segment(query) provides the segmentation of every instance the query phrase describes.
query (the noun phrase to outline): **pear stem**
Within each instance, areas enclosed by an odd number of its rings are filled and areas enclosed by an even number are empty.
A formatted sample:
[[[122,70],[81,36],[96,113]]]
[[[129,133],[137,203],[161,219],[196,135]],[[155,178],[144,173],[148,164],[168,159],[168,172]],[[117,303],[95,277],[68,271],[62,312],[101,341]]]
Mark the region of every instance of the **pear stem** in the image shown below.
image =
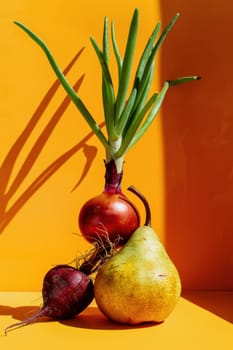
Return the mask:
[[[136,195],[142,202],[144,206],[146,214],[145,223],[144,225],[147,226],[151,226],[151,212],[150,207],[148,201],[144,195],[136,189],[137,188],[131,185],[126,189],[128,190]]]

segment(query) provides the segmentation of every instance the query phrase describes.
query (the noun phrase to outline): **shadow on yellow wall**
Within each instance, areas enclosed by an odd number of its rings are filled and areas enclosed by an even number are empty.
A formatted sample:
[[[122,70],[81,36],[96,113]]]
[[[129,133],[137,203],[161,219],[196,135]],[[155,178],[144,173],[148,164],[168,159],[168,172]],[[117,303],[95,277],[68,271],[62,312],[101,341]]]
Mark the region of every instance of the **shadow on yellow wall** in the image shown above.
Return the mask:
[[[76,107],[71,104],[68,111],[69,98],[64,99],[64,90],[54,93],[58,86],[58,82],[51,88],[35,111],[35,104],[54,79],[54,75],[48,63],[43,57],[42,52],[12,24],[12,20],[18,20],[40,35],[51,47],[60,66],[64,66],[67,55],[73,56],[76,44],[81,46],[89,42],[88,38],[91,33],[95,34],[96,40],[100,40],[104,16],[114,19],[119,31],[119,49],[123,48],[130,19],[136,4],[130,2],[124,5],[124,13],[119,3],[115,5],[104,0],[93,5],[94,11],[89,11],[88,5],[84,2],[70,1],[69,6],[59,1],[55,14],[53,5],[43,4],[38,5],[28,1],[16,6],[6,3],[4,9],[6,16],[1,32],[0,45],[3,53],[0,68],[9,67],[2,71],[1,95],[2,99],[0,117],[2,126],[1,147],[0,216],[0,264],[2,275],[0,290],[40,290],[43,275],[52,264],[70,261],[78,254],[87,249],[88,243],[79,234],[77,224],[77,214],[83,202],[102,189],[103,165],[103,151],[95,137],[90,141],[92,134],[83,118],[76,118]],[[126,181],[130,184],[141,183],[152,198],[150,182],[156,173],[158,193],[160,198],[160,186],[160,149],[154,153],[159,155],[151,165],[149,152],[145,152],[154,136],[151,132],[127,159]],[[100,84],[101,78],[95,55],[91,47],[89,52],[87,47],[85,58],[79,60],[78,69],[75,64],[67,76],[73,85],[77,78],[75,69],[85,75],[85,82],[81,88],[83,101],[89,101],[90,110],[95,111],[97,123],[101,123],[103,113],[100,101],[101,93]],[[137,4],[145,20],[138,43],[142,47],[146,35],[151,33],[155,21],[159,16],[158,4],[152,1],[139,0]],[[150,170],[137,171],[140,155]],[[154,127],[155,133],[160,136],[160,128]],[[91,167],[93,160],[97,161],[97,167]],[[160,208],[155,214],[160,218]],[[76,90],[82,81],[77,81]],[[27,112],[31,118],[28,124]],[[48,124],[40,131],[48,119]],[[70,194],[71,187],[76,191]],[[15,98],[15,104],[9,104]],[[17,87],[20,81],[20,91]],[[162,208],[159,201],[157,206]],[[77,171],[79,179],[77,183]]]
[[[54,161],[36,178],[10,207],[7,207],[12,197],[18,190],[34,164],[54,129],[70,103],[70,98],[66,96],[39,136],[28,154],[23,164],[9,187],[9,184],[14,166],[19,155],[28,139],[42,116],[44,111],[51,101],[61,83],[57,79],[47,92],[27,125],[12,146],[2,163],[0,170],[0,235],[23,206],[44,183],[69,159],[78,151],[82,148],[86,159],[86,164],[83,170],[80,178],[73,190],[77,188],[86,175],[97,152],[96,147],[87,145],[86,142],[90,139],[93,134],[92,132],[88,133],[84,138]],[[82,48],[68,65],[64,71],[64,75],[68,73],[79,57],[83,50]],[[77,92],[84,78],[83,74],[76,82],[73,87]]]
[[[209,1],[170,1],[166,0],[161,2],[161,12],[162,20],[165,24],[176,12],[180,12],[181,16],[162,49],[161,68],[161,79],[171,79],[179,75],[197,74],[203,76],[200,82],[179,87],[170,91],[163,108],[162,122],[164,145],[165,179],[165,218],[166,246],[176,263],[181,274],[184,289],[233,289],[233,222],[232,218],[233,198],[233,117],[232,101],[233,83],[233,50],[231,45],[233,32],[232,26],[233,16],[233,3],[226,0],[220,3]]]

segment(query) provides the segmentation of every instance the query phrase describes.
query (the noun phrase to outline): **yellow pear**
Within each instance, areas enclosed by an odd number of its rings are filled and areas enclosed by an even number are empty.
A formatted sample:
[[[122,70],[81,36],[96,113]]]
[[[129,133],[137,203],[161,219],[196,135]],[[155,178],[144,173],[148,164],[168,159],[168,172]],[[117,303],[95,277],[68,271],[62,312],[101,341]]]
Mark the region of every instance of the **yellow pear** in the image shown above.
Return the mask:
[[[178,272],[174,264],[169,257],[162,243],[156,233],[148,223],[150,219],[149,207],[147,207],[147,224],[138,228],[131,236],[125,245],[115,255],[102,265],[97,274],[95,280],[95,297],[97,305],[104,315],[113,320],[120,323],[131,324],[137,324],[145,322],[162,322],[168,317],[175,307],[179,299],[181,291],[181,284]],[[133,187],[128,188],[133,192]]]

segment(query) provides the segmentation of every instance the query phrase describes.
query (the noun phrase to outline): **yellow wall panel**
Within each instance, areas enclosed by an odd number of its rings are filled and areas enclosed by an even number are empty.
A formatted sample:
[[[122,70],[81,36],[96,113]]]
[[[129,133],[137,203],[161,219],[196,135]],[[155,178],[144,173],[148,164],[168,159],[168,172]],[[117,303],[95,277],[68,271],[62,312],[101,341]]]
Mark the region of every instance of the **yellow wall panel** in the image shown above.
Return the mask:
[[[101,75],[99,64],[89,40],[91,35],[101,42],[104,16],[114,19],[117,38],[123,53],[129,25],[135,7],[140,8],[140,23],[137,47],[137,59],[154,25],[160,19],[159,4],[153,1],[119,1],[113,4],[108,1],[48,1],[34,2],[26,1],[10,1],[2,5],[1,14],[0,47],[1,53],[0,60],[1,79],[0,130],[1,148],[0,152],[1,176],[0,250],[1,290],[36,290],[40,289],[44,274],[52,265],[70,262],[76,255],[84,252],[90,245],[80,236],[77,224],[77,219],[80,208],[85,201],[103,190],[104,182],[104,151],[97,138],[90,134],[89,127],[73,105],[65,102],[66,94],[60,86],[54,94],[50,91],[56,79],[43,52],[23,31],[13,24],[14,20],[22,22],[41,37],[48,45],[63,70],[83,47],[85,48],[70,70],[67,76],[71,83],[75,84],[84,73],[85,75],[78,93],[99,123],[103,120],[101,96]],[[122,185],[125,190],[132,183],[148,196],[154,213],[153,219],[162,238],[163,214],[163,197],[161,151],[161,128],[158,120],[144,139],[131,151],[126,159],[124,180]],[[83,172],[90,162],[90,167],[83,178]],[[152,159],[147,153],[146,149],[153,153]],[[138,157],[142,160],[138,169]],[[155,83],[159,82],[159,75]],[[76,187],[81,178],[81,183]]]

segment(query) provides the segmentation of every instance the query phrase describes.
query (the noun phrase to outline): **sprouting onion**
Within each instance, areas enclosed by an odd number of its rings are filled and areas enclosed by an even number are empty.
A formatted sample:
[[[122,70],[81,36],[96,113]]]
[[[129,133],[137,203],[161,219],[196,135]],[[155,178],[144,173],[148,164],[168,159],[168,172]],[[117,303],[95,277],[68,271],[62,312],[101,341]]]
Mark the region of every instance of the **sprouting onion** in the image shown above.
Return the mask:
[[[169,87],[175,85],[185,82],[199,79],[199,76],[190,76],[166,81],[160,92],[156,92],[147,100],[150,90],[154,69],[154,59],[160,47],[179,16],[178,12],[173,18],[161,34],[157,41],[155,41],[160,28],[160,22],[156,25],[150,37],[140,58],[134,80],[133,88],[128,94],[128,89],[132,74],[132,67],[135,51],[138,28],[139,10],[135,9],[130,26],[125,52],[123,59],[120,55],[115,35],[114,22],[112,22],[111,31],[111,35],[114,52],[118,67],[119,82],[117,92],[115,92],[109,65],[108,17],[104,18],[103,43],[103,49],[100,48],[92,36],[90,39],[97,55],[102,71],[102,84],[104,115],[107,131],[107,135],[104,134],[80,98],[76,93],[59,67],[47,45],[34,33],[22,23],[15,21],[14,23],[23,29],[42,49],[46,55],[55,73],[66,91],[100,141],[103,145],[106,151],[106,161],[108,162],[113,159],[119,173],[122,171],[123,162],[125,155],[132,146],[143,136],[145,132],[152,123],[160,108]]]
[[[105,133],[99,126],[95,119],[91,114],[86,106],[74,90],[55,60],[47,45],[34,33],[23,24],[17,21],[13,22],[24,30],[41,48],[49,60],[50,64],[65,90],[82,115],[85,119],[104,147],[106,154],[105,167],[106,165],[105,178],[105,186],[104,193],[118,194],[123,195],[121,188],[121,183],[123,171],[123,165],[126,153],[139,141],[153,122],[158,113],[163,102],[169,87],[190,81],[199,79],[199,76],[189,76],[165,81],[160,91],[151,93],[151,89],[155,67],[155,58],[158,51],[165,39],[179,17],[178,13],[175,15],[158,37],[160,29],[160,23],[157,23],[146,43],[140,58],[134,76],[132,70],[134,59],[139,22],[139,10],[135,9],[130,25],[124,55],[120,53],[116,38],[114,22],[111,23],[111,42],[118,70],[118,83],[116,88],[110,70],[110,46],[108,22],[108,17],[104,18],[102,49],[97,43],[93,37],[89,38],[95,51],[102,71],[102,99],[106,129]],[[131,229],[135,229],[138,224],[138,214],[134,213],[135,223]],[[90,207],[88,207],[88,225],[91,221],[90,214]],[[85,235],[90,237],[94,232],[86,232]],[[85,225],[80,218],[82,230]],[[118,232],[125,232],[123,227]],[[105,217],[100,216],[99,220],[105,219]],[[105,222],[100,222],[101,225],[105,225]],[[95,200],[92,206],[96,206]],[[107,229],[111,231],[109,224]]]

